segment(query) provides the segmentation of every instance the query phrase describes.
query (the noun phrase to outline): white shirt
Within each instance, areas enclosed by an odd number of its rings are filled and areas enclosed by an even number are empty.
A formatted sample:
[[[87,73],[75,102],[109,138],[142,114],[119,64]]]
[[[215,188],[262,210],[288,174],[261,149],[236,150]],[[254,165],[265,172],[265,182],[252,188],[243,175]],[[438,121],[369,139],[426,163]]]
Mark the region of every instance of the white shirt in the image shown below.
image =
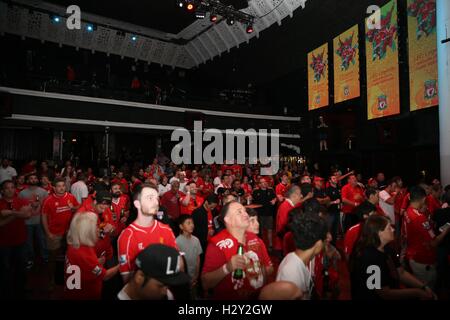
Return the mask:
[[[277,274],[276,281],[288,281],[294,283],[303,293],[303,300],[308,300],[311,298],[311,294],[313,286],[313,278],[310,270],[314,270],[314,260],[311,261],[309,270],[305,265],[303,261],[299,258],[295,252],[292,252],[285,256],[285,257],[280,264]]]
[[[0,166],[0,185],[3,181],[10,180],[14,179],[12,178],[17,176],[17,172],[16,171],[13,167],[9,166],[5,168],[2,167],[4,166]]]
[[[381,208],[387,216],[391,221],[391,224],[395,224],[395,216],[394,205],[389,204],[386,202],[391,196],[387,191],[383,190],[379,193],[379,197],[380,199],[379,204]]]
[[[217,177],[215,177],[213,181],[213,185],[216,187],[221,184],[221,179],[218,175]]]
[[[158,187],[159,196],[162,197],[164,193],[165,193],[170,190],[171,190],[171,186],[172,185],[168,184],[165,186],[161,184],[159,184]]]
[[[84,181],[78,181],[72,185],[70,191],[75,197],[79,203],[82,203],[83,198],[87,198],[88,196],[88,189]]]

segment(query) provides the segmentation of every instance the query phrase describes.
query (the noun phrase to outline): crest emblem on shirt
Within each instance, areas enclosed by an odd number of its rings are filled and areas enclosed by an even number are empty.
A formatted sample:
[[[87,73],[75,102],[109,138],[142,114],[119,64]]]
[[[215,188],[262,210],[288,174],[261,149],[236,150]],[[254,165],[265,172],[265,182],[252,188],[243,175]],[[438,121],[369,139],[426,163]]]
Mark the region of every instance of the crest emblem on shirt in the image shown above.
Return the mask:
[[[96,275],[97,276],[101,274],[102,269],[98,266],[96,266],[92,271],[92,273]]]
[[[123,265],[127,263],[127,259],[126,255],[120,255],[119,261],[120,265]]]
[[[227,239],[222,240],[218,242],[217,242],[216,246],[220,248],[221,249],[228,248],[232,248],[234,245],[234,243],[231,238],[230,240],[229,238]]]
[[[144,248],[143,243],[139,243],[138,245],[138,249],[140,250],[144,250]]]

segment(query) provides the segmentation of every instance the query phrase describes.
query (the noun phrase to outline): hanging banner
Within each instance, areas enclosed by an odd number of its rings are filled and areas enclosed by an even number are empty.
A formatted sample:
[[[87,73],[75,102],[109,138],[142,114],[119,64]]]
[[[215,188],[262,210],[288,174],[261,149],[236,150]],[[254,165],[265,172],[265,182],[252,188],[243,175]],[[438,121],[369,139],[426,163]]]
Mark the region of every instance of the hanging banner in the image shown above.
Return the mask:
[[[400,113],[399,80],[398,38],[397,11],[397,2],[393,0],[381,8],[381,12],[375,13],[367,19],[365,24],[366,32],[365,37],[366,43],[367,88],[368,120],[398,114]]]
[[[337,103],[352,99],[360,96],[359,59],[358,32],[358,25],[355,26],[335,38],[333,42],[334,60],[334,102]]]
[[[438,105],[438,91],[437,46],[436,21],[436,0],[408,0],[407,12],[408,16],[409,71],[410,83],[410,110],[413,111]]]
[[[309,53],[308,54],[308,93],[309,101],[308,108],[310,111],[316,109],[329,105],[328,69],[328,45],[327,43]]]

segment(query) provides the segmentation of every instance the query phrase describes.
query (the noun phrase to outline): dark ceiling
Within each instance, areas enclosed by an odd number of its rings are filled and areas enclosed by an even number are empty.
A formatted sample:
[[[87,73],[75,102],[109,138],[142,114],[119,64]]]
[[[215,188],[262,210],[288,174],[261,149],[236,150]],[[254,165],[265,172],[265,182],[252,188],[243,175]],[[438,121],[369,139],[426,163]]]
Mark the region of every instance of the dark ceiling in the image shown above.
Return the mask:
[[[74,4],[78,5],[83,13],[83,11],[149,28],[158,30],[163,32],[176,34],[195,21],[195,17],[190,13],[185,10],[178,7],[176,0],[83,0],[47,0],[51,3],[66,6]]]

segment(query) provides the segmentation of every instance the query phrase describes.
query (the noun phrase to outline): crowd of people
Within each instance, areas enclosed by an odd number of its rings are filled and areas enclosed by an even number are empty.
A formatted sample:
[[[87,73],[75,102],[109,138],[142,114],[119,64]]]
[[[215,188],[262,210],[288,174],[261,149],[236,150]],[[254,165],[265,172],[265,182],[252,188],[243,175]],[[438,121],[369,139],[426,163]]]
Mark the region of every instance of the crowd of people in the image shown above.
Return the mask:
[[[438,180],[405,187],[400,177],[386,178],[382,172],[367,180],[349,170],[344,174],[337,168],[332,168],[325,179],[317,170],[311,175],[305,166],[285,162],[275,176],[260,176],[260,165],[237,164],[178,166],[165,159],[156,158],[148,165],[130,171],[111,166],[103,176],[93,168],[73,167],[69,160],[61,170],[45,161],[31,160],[17,171],[9,159],[3,159],[0,168],[0,299],[29,298],[29,272],[38,264],[47,265],[49,292],[60,286],[64,287],[62,299],[113,299],[128,300],[161,299],[177,300],[210,299],[285,300],[340,299],[343,268],[348,268],[352,299],[447,299],[449,294],[450,228],[450,186],[443,187]]]

